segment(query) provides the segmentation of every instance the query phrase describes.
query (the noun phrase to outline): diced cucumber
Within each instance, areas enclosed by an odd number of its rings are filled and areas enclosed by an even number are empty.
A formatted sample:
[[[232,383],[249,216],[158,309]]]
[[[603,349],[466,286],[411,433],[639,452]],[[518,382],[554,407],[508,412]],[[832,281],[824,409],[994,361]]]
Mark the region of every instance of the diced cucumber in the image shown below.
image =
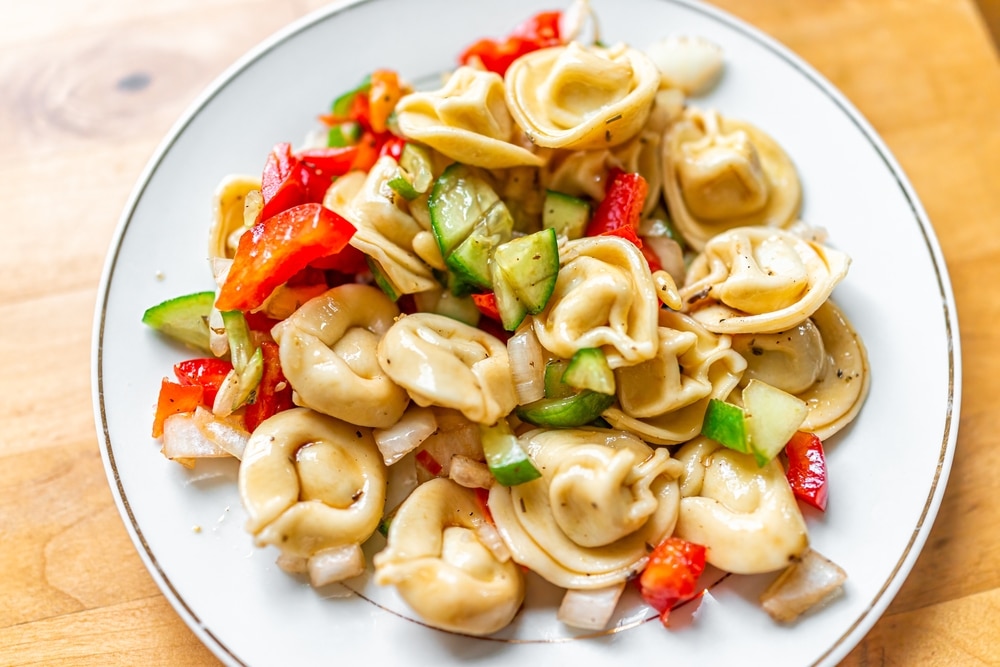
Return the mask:
[[[512,239],[498,246],[494,251],[493,260],[518,300],[522,303],[530,314],[536,314],[543,310],[554,289],[559,269],[559,259],[558,242],[555,230],[551,228]]]
[[[759,465],[763,466],[781,451],[801,425],[808,413],[808,405],[797,397],[771,385],[757,380],[750,380],[742,393],[746,419],[746,429],[750,447]]]
[[[430,155],[425,147],[407,141],[402,150],[399,162],[399,172],[388,183],[392,189],[409,201],[415,199],[429,190],[433,181],[432,162]]]
[[[435,181],[428,200],[432,230],[439,245],[442,255],[446,260],[458,245],[467,238],[482,217],[500,198],[484,179],[474,173],[472,169],[459,163],[452,163]]]
[[[441,292],[432,311],[472,326],[477,326],[482,315],[470,296],[457,296],[446,290]]]
[[[569,362],[565,360],[560,359],[547,362],[544,371],[544,398],[564,398],[578,392],[575,389],[564,381],[564,375]]]
[[[583,236],[591,215],[590,206],[585,200],[557,191],[547,190],[544,202],[543,215],[543,227],[555,229],[556,233],[565,236],[570,239],[576,239]]]
[[[604,353],[600,348],[584,348],[577,351],[569,362],[562,378],[563,382],[578,389],[587,389],[604,394],[615,394],[615,377]]]
[[[488,467],[498,483],[505,486],[512,486],[531,481],[542,476],[521,445],[505,418],[491,425],[479,424],[481,440]]]
[[[511,284],[497,263],[494,261],[489,263],[491,277],[497,309],[504,329],[512,332],[518,328],[528,313],[527,307],[516,295]]]
[[[172,298],[146,309],[142,317],[142,323],[176,340],[202,351],[210,352],[210,332],[208,323],[215,299],[215,293],[211,291],[204,291]]]
[[[494,249],[511,238],[513,227],[513,220],[507,208],[501,200],[497,200],[484,214],[467,237],[462,241],[446,259],[447,266],[467,282],[477,287],[488,289],[492,287],[492,279],[489,266]]]
[[[703,421],[702,434],[734,450],[752,454],[761,467],[782,451],[787,443],[802,424],[808,412],[808,405],[799,398],[761,381],[751,380],[742,392],[743,408],[717,399],[711,399]]]
[[[563,398],[544,398],[516,408],[515,414],[523,421],[543,427],[564,428],[581,426],[593,422],[615,402],[615,396],[595,392],[588,390],[584,390]]]
[[[712,397],[709,401],[703,420],[701,434],[729,448],[745,453],[749,453],[745,421],[745,414],[742,408]]]

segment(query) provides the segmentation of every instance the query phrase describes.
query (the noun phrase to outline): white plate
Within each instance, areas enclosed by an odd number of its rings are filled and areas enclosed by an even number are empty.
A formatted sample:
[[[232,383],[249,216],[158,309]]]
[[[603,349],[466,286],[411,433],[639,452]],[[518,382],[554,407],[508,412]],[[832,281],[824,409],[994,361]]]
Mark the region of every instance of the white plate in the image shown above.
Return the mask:
[[[480,36],[498,36],[541,8],[536,0],[507,0],[503,3],[422,0],[417,11],[407,0],[373,0],[315,14],[281,32],[241,60],[207,91],[171,132],[141,178],[124,214],[107,260],[94,326],[94,399],[108,477],[126,526],[152,575],[186,623],[223,662],[236,665],[385,664],[472,661],[481,664],[621,664],[662,655],[679,664],[736,664],[758,655],[772,665],[836,664],[866,634],[900,587],[926,539],[943,494],[954,450],[960,399],[959,336],[950,284],[934,233],[905,176],[878,137],[853,107],[809,66],[758,31],[708,6],[671,0],[594,0],[604,39],[645,47],[670,32],[704,35],[724,48],[728,66],[720,86],[701,104],[753,122],[774,136],[796,162],[804,183],[804,220],[828,228],[833,244],[853,256],[851,272],[833,295],[868,345],[872,371],[871,394],[857,422],[828,443],[831,488],[828,512],[807,514],[813,545],[849,572],[844,597],[790,627],[776,626],[755,602],[770,577],[731,577],[711,589],[696,608],[674,613],[677,627],[666,632],[655,619],[600,638],[575,638],[553,621],[553,608],[532,611],[495,640],[478,640],[436,631],[415,622],[392,592],[365,586],[360,597],[338,586],[319,592],[276,569],[273,552],[252,547],[235,488],[235,465],[201,462],[193,472],[166,461],[148,434],[158,382],[188,352],[166,344],[139,322],[144,308],[169,297],[213,287],[205,257],[211,193],[223,175],[234,172],[258,173],[273,143],[301,140],[333,97],[375,67],[393,67],[414,81],[451,67],[461,48]],[[652,617],[646,610],[634,609],[625,616],[635,622]]]

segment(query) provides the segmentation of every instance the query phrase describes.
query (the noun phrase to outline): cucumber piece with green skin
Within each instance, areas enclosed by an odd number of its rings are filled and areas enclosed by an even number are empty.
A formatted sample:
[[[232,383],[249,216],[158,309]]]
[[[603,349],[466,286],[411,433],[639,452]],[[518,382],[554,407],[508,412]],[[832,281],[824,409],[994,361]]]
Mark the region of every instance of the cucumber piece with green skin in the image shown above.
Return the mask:
[[[399,161],[399,169],[396,175],[388,181],[388,185],[395,191],[409,201],[415,199],[429,190],[433,182],[432,165],[431,157],[426,148],[408,141],[403,147]]]
[[[557,191],[547,190],[543,208],[543,227],[555,229],[556,233],[565,236],[570,239],[576,239],[583,236],[591,215],[590,205],[585,200]]]
[[[529,314],[537,314],[544,309],[554,289],[559,270],[559,260],[558,241],[555,230],[551,228],[512,239],[498,246],[493,252],[493,261],[516,297],[525,307]]]
[[[142,316],[142,323],[174,339],[204,352],[210,352],[210,341],[209,318],[213,309],[216,296],[214,291],[204,291],[171,298],[147,309]]]
[[[446,259],[446,265],[466,282],[480,288],[491,289],[493,282],[489,266],[494,249],[511,238],[513,227],[513,220],[507,208],[501,200],[497,200],[485,213],[470,233],[454,250]]]
[[[432,231],[438,243],[441,254],[446,260],[456,247],[466,239],[486,212],[498,201],[499,197],[488,183],[470,168],[459,163],[452,163],[435,181],[428,200]]]
[[[224,311],[221,314],[228,341],[232,366],[238,374],[243,372],[254,353],[254,348],[248,324],[242,312],[238,310]]]
[[[803,423],[808,413],[808,405],[797,397],[762,381],[753,379],[749,382],[742,392],[745,413],[746,431],[749,447],[756,459],[759,466],[764,466],[775,456],[783,450],[788,442]]]
[[[598,393],[614,395],[616,386],[614,374],[608,363],[604,352],[599,348],[582,348],[576,352],[569,362],[562,378],[563,382],[578,389],[587,389]]]
[[[569,362],[565,360],[559,359],[547,362],[543,373],[544,393],[544,398],[565,398],[576,393],[578,391],[564,381],[564,375]]]
[[[566,428],[582,426],[593,422],[615,402],[615,396],[594,392],[587,389],[571,395],[560,398],[544,398],[516,408],[515,413],[520,420],[539,426],[558,428]]]
[[[746,429],[745,412],[741,407],[713,398],[709,402],[703,420],[701,434],[731,449],[744,453],[750,453]]]
[[[496,262],[491,262],[489,265],[495,300],[502,327],[507,331],[515,331],[527,315],[528,310],[525,304],[518,298],[506,276]]]
[[[487,464],[496,481],[504,486],[515,486],[538,478],[542,475],[535,466],[504,418],[491,425],[479,424],[481,440]]]

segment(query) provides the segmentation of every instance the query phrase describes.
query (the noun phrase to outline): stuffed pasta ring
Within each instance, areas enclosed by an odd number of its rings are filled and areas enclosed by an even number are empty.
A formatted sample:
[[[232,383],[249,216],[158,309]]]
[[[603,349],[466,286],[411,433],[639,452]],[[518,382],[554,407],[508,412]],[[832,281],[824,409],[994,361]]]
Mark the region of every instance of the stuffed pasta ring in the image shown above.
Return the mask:
[[[490,169],[542,165],[543,159],[529,150],[515,143],[517,129],[505,104],[503,80],[498,74],[469,67],[459,67],[440,90],[426,92],[414,92],[403,97],[396,106],[396,114],[400,131],[404,137],[423,143],[458,162]]]
[[[399,318],[392,326],[378,344],[378,361],[389,377],[405,389],[416,403],[422,406],[435,405],[459,410],[470,420],[478,423],[491,424],[510,413],[518,403],[510,372],[506,345],[487,332],[442,315],[426,312],[419,312]]]
[[[648,556],[647,545],[655,545],[672,531],[676,521],[679,498],[677,480],[682,468],[664,448],[653,449],[632,434],[605,429],[539,429],[523,434],[520,439],[542,477],[511,487],[492,485],[488,504],[498,529],[514,560],[534,571],[553,584],[570,589],[592,590],[619,584],[642,569]]]
[[[476,635],[490,634],[508,625],[520,607],[526,587],[520,569],[512,560],[501,562],[476,536],[477,524],[487,521],[473,491],[445,478],[434,478],[417,487],[401,505],[390,523],[387,548],[374,556],[375,580],[379,585],[395,585],[404,600],[429,624],[442,629]]]
[[[304,408],[292,408],[261,422],[248,441],[238,473],[238,487],[241,501],[248,515],[247,528],[258,546],[273,545],[290,559],[307,559],[327,549],[361,544],[373,534],[383,514],[386,495],[386,468],[369,430]]]
[[[850,264],[850,256],[818,242],[804,239],[793,232],[765,227],[742,227],[729,230],[713,238],[691,264],[685,286],[680,291],[684,310],[708,330],[717,333],[771,333],[789,329],[809,317],[822,305],[845,276]]]
[[[369,427],[384,428],[393,425],[403,413],[409,401],[406,391],[393,382],[378,363],[376,352],[378,342],[399,314],[397,307],[379,288],[358,284],[343,284],[307,301],[287,319],[274,327],[272,334],[278,343],[282,370],[293,389],[298,404],[347,421]]]
[[[788,227],[797,220],[801,202],[801,186],[795,167],[786,153],[770,136],[749,123],[722,117],[715,111],[690,108],[670,128],[665,135],[663,156],[664,174],[663,191],[674,222],[684,239],[696,250],[702,249],[710,238],[733,227],[758,225]]]
[[[567,45],[538,50],[520,57],[508,68],[505,78],[507,104],[515,120],[535,144],[548,148],[597,149],[615,146],[632,138],[641,130],[649,114],[660,83],[660,74],[655,64],[642,52],[622,44],[608,48],[583,46],[576,41]]]
[[[759,467],[753,455],[734,451],[704,437],[699,437],[684,445],[676,456],[686,468],[681,483],[680,511],[674,534],[683,539],[706,546],[708,562],[725,571],[737,574],[756,574],[783,569],[800,556],[808,546],[807,527],[779,460],[775,458],[763,467]]]

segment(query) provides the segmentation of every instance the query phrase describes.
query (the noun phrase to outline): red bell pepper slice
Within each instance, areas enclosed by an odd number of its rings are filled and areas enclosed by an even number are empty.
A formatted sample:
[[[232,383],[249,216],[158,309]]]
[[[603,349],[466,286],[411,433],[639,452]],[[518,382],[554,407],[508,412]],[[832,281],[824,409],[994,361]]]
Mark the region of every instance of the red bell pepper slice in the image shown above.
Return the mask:
[[[216,304],[219,309],[249,311],[259,307],[273,291],[315,260],[338,252],[346,246],[356,230],[353,225],[337,213],[315,202],[294,207],[260,222],[241,236],[228,276],[220,291]]]
[[[200,385],[204,390],[202,399],[205,406],[212,406],[223,382],[233,367],[229,361],[213,357],[184,360],[174,365],[174,373],[181,385]]]
[[[698,578],[704,570],[706,562],[706,547],[675,537],[668,537],[657,546],[650,555],[649,560],[638,581],[641,595],[646,602],[660,613],[660,621],[667,628],[669,611],[678,603],[694,597]]]
[[[472,300],[481,314],[492,319],[497,322],[501,321],[494,292],[488,292],[486,293],[475,293],[471,295]]]
[[[598,206],[585,231],[585,236],[612,235],[620,236],[631,241],[638,247],[642,248],[642,242],[638,235],[638,228],[648,190],[648,183],[639,173],[627,173],[616,169],[610,172],[604,198]]]
[[[426,450],[422,449],[415,454],[415,461],[423,467],[426,471],[435,476],[440,475],[444,467]]]
[[[266,220],[277,214],[301,204],[322,202],[326,192],[335,177],[346,173],[356,165],[362,147],[358,145],[342,147],[328,147],[312,148],[293,153],[290,143],[280,143],[274,147],[268,157],[263,171],[261,192],[264,203],[259,220]]]
[[[468,66],[478,60],[488,70],[503,76],[514,60],[533,51],[562,44],[559,26],[561,12],[555,11],[539,12],[518,26],[504,39],[483,38],[468,47],[459,55],[459,62]]]
[[[828,497],[828,484],[827,469],[824,450],[821,439],[813,433],[797,431],[786,445],[785,452],[788,462],[786,476],[796,498],[822,511],[826,509]]]
[[[261,422],[280,412],[294,407],[292,399],[292,388],[288,383],[282,371],[280,363],[279,346],[274,342],[265,340],[260,343],[262,355],[263,367],[261,379],[257,389],[254,402],[248,405],[244,413],[244,425],[248,431],[253,432]]]
[[[180,413],[193,412],[203,401],[204,388],[199,384],[185,385],[176,383],[164,378],[161,383],[152,429],[152,437],[157,438],[162,437],[164,423],[167,417]]]

